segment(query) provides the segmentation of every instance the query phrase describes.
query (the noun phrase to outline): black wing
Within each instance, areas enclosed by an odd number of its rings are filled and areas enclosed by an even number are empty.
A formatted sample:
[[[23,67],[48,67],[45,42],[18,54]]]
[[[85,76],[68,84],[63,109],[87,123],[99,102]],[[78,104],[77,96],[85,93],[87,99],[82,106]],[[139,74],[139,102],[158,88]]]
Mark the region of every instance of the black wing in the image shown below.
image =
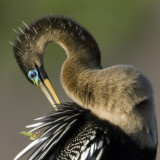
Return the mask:
[[[75,137],[73,136],[72,140],[71,140],[64,146],[64,150],[63,148],[62,151],[57,157],[58,160],[80,160],[100,160],[102,157],[105,150],[106,152],[107,147],[110,142],[110,141],[105,134],[104,130],[101,130],[97,124],[93,122],[89,122],[91,123],[84,124],[84,126],[81,126],[81,127]],[[51,155],[50,159],[52,157]]]
[[[31,153],[27,160],[37,159],[38,160],[44,159],[57,160],[67,159],[68,160],[99,160],[102,156],[106,147],[110,142],[106,135],[107,131],[96,123],[92,118],[88,118],[88,115],[91,115],[89,111],[84,109],[73,103],[68,104],[58,105],[58,111],[54,111],[51,113],[42,117],[35,119],[37,121],[41,121],[34,124],[27,126],[27,128],[34,128],[29,132],[34,132],[41,129],[45,129],[42,135],[31,143],[16,156],[14,160],[18,159],[31,150]]]

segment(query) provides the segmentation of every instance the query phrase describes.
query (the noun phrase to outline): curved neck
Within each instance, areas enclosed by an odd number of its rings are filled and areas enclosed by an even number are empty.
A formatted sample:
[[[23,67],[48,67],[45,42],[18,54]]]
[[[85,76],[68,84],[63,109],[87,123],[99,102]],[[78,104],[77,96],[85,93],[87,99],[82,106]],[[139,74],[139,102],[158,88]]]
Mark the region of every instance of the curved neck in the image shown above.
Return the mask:
[[[46,45],[52,41],[61,45],[65,50],[67,54],[67,58],[63,65],[62,70],[61,79],[65,90],[68,94],[73,99],[77,102],[76,98],[82,97],[84,90],[86,90],[86,97],[79,99],[85,104],[86,98],[91,91],[92,86],[89,85],[89,81],[92,80],[90,76],[86,79],[87,78],[80,73],[90,70],[101,69],[100,60],[100,52],[97,44],[92,36],[82,27],[78,24],[72,20],[67,18],[57,16],[48,16],[43,18],[36,21],[29,26],[26,25],[26,27],[23,31],[23,34],[18,37],[15,43],[14,48],[16,58],[22,70],[27,77],[29,69],[30,70],[35,68],[35,62],[37,66],[43,65],[43,56]],[[85,84],[80,82],[85,78]],[[78,88],[79,94],[76,95]],[[20,52],[21,54],[16,54]],[[79,89],[81,87],[81,92]],[[86,89],[86,85],[88,88]]]
[[[99,68],[100,66],[100,52],[97,44],[91,35],[83,28],[80,25],[73,21],[73,20],[61,17],[46,17],[44,18],[39,20],[33,24],[30,28],[34,28],[35,32],[35,33],[34,37],[32,33],[31,37],[35,40],[33,44],[37,46],[36,50],[35,52],[43,54],[46,44],[47,44],[52,41],[61,45],[65,50],[67,54],[67,58],[73,58],[78,60],[78,62],[80,66],[80,61],[83,67],[88,68]]]

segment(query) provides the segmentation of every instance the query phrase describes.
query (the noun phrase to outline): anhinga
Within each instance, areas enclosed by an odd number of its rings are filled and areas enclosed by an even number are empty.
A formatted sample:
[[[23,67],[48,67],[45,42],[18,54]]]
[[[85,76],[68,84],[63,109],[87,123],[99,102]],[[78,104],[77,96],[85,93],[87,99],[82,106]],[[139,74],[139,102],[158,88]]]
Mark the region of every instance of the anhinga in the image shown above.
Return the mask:
[[[52,112],[42,117],[37,119],[39,122],[27,127],[32,128],[31,133],[45,127],[43,134],[35,140],[16,156],[15,160],[31,150],[32,151],[28,159],[63,160],[155,160],[157,149],[157,131],[155,111],[152,88],[148,79],[137,69],[130,65],[117,65],[102,69],[100,62],[100,52],[97,44],[88,31],[71,19],[59,16],[46,16],[28,25],[24,23],[25,27],[17,37],[13,45],[14,55],[21,69],[29,81],[40,87],[55,108]],[[54,42],[63,47],[67,54],[67,58],[62,66],[61,77],[62,84],[67,94],[75,103],[60,103],[51,85],[43,66],[43,56],[45,47],[49,42]],[[53,100],[55,98],[55,104]]]

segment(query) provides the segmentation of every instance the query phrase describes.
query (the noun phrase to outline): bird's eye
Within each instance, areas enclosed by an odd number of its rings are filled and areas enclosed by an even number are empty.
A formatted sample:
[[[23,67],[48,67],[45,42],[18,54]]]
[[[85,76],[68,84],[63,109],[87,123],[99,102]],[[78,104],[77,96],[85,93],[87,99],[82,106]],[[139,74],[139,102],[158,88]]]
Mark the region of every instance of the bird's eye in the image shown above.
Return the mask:
[[[38,75],[37,74],[35,70],[31,70],[30,72],[29,70],[28,76],[31,80],[34,79],[36,79],[34,78]]]
[[[28,76],[31,81],[38,86],[39,86],[39,80],[40,82],[37,69],[34,70],[30,70],[28,73]]]
[[[30,76],[32,78],[36,77],[35,76],[35,74],[31,73]]]

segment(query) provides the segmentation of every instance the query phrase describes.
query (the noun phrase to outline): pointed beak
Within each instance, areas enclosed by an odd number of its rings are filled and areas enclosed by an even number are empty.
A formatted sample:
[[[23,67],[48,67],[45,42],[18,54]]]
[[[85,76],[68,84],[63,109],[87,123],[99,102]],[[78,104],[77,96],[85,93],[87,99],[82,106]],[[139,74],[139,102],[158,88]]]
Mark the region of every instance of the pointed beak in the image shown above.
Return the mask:
[[[58,110],[56,104],[60,104],[60,101],[55,92],[52,86],[46,73],[43,67],[41,66],[42,67],[37,67],[37,69],[39,76],[40,81],[39,82],[39,86],[40,88],[47,98],[52,105],[55,110]]]

